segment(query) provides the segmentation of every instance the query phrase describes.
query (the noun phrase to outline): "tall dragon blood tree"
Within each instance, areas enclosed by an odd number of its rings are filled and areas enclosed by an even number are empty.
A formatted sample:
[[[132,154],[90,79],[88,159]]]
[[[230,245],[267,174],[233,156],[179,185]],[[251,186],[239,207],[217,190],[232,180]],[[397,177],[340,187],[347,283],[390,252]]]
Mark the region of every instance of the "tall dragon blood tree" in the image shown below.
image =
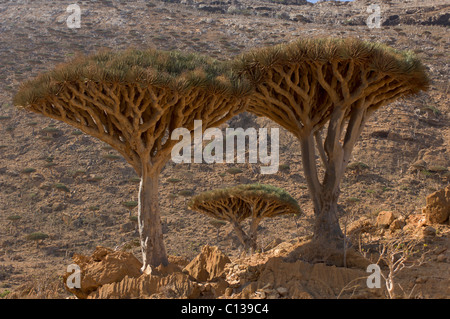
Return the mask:
[[[343,238],[337,213],[337,205],[340,192],[339,186],[355,144],[371,114],[380,108],[398,99],[415,94],[427,89],[429,82],[424,66],[408,52],[400,52],[381,44],[365,42],[357,39],[303,39],[292,43],[254,50],[239,56],[235,62],[235,70],[254,84],[255,92],[251,96],[247,110],[259,116],[267,117],[285,128],[297,137],[301,145],[303,168],[315,214],[314,239],[318,241],[335,242]],[[324,176],[318,175],[317,151],[324,168]]]
[[[122,52],[105,51],[86,57],[80,57],[34,79],[23,84],[14,99],[15,105],[25,109],[66,123],[109,144],[120,153],[133,168],[141,179],[139,191],[138,222],[143,263],[143,270],[148,266],[166,265],[168,260],[163,238],[158,197],[158,179],[160,171],[171,156],[172,148],[177,141],[170,139],[171,133],[176,128],[183,127],[193,131],[194,127],[194,120],[202,120],[203,129],[220,125],[244,109],[246,100],[241,98],[250,92],[250,87],[232,75],[228,68],[223,63],[204,57],[192,54],[160,51],[153,50],[130,50]]]

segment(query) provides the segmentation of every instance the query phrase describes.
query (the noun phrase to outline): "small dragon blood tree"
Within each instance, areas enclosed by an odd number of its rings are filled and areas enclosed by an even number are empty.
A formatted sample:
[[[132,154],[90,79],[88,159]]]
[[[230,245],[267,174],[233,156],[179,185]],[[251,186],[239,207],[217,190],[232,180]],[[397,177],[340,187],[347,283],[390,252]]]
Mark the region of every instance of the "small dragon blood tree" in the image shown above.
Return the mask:
[[[269,185],[259,184],[248,184],[227,188],[214,190],[202,193],[192,198],[188,205],[189,209],[196,211],[218,220],[222,220],[230,222],[233,226],[240,241],[246,250],[250,248],[256,251],[257,245],[257,228],[263,218],[271,218],[286,214],[300,214],[301,210],[296,200],[289,195],[286,191],[280,188]],[[250,228],[247,234],[243,229],[242,222],[248,218],[251,218]]]

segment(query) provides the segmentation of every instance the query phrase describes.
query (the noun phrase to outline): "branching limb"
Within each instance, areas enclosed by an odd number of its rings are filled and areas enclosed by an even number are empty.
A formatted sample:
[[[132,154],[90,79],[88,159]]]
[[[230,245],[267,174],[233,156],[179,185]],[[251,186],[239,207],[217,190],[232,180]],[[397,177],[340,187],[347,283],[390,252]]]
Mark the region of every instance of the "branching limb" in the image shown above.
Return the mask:
[[[314,136],[319,155],[322,161],[322,163],[325,169],[329,168],[328,167],[328,161],[326,153],[324,149],[322,138],[321,134],[322,134],[321,130],[317,130],[316,132],[315,130]]]

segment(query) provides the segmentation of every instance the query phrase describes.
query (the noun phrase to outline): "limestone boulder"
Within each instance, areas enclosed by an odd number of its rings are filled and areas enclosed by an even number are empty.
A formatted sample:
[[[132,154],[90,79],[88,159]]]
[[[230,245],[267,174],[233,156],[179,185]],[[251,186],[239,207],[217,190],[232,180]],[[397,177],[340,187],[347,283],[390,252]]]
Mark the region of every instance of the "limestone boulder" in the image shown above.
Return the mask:
[[[450,214],[450,185],[445,188],[435,192],[429,195],[426,199],[426,207],[421,210],[425,214],[427,223],[433,224],[436,223],[444,223],[448,221]]]
[[[207,245],[202,248],[201,253],[192,260],[183,270],[183,272],[188,274],[200,282],[209,281],[221,276],[225,269],[225,265],[232,261],[217,247]]]
[[[394,213],[391,211],[382,211],[378,214],[376,222],[376,226],[382,228],[388,228],[390,225],[395,219]]]
[[[84,299],[88,297],[88,295],[95,291],[100,287],[107,284],[121,281],[124,277],[135,278],[141,276],[140,269],[143,264],[132,254],[127,252],[110,250],[112,249],[99,246],[95,250],[90,257],[76,254],[73,257],[73,264],[80,266],[81,274],[81,288],[69,288],[67,285],[67,279],[72,273],[67,273],[63,276],[66,289],[79,298]]]

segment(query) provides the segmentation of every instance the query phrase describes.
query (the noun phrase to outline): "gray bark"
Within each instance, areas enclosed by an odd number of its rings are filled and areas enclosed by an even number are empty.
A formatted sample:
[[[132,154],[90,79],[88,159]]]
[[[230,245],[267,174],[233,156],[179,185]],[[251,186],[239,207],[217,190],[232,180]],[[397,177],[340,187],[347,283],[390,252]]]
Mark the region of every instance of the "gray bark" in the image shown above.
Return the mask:
[[[343,239],[343,234],[340,228],[337,213],[337,204],[339,196],[339,184],[341,175],[340,168],[340,161],[336,162],[332,160],[328,162],[323,183],[320,184],[317,173],[317,168],[315,160],[314,143],[313,136],[312,135],[301,140],[302,154],[302,160],[304,172],[311,198],[313,203],[315,219],[314,230],[314,239],[318,241],[335,242]]]
[[[142,271],[144,271],[147,266],[155,267],[161,265],[168,265],[168,259],[163,239],[162,227],[160,214],[160,210],[158,196],[158,184],[159,174],[151,174],[143,167],[139,192],[138,221],[138,225],[143,263]]]
[[[252,240],[244,231],[242,228],[242,227],[238,222],[233,220],[234,221],[229,221],[231,222],[233,226],[237,236],[239,240],[244,247],[245,250],[247,251],[251,248],[255,250],[256,248],[253,241]]]

